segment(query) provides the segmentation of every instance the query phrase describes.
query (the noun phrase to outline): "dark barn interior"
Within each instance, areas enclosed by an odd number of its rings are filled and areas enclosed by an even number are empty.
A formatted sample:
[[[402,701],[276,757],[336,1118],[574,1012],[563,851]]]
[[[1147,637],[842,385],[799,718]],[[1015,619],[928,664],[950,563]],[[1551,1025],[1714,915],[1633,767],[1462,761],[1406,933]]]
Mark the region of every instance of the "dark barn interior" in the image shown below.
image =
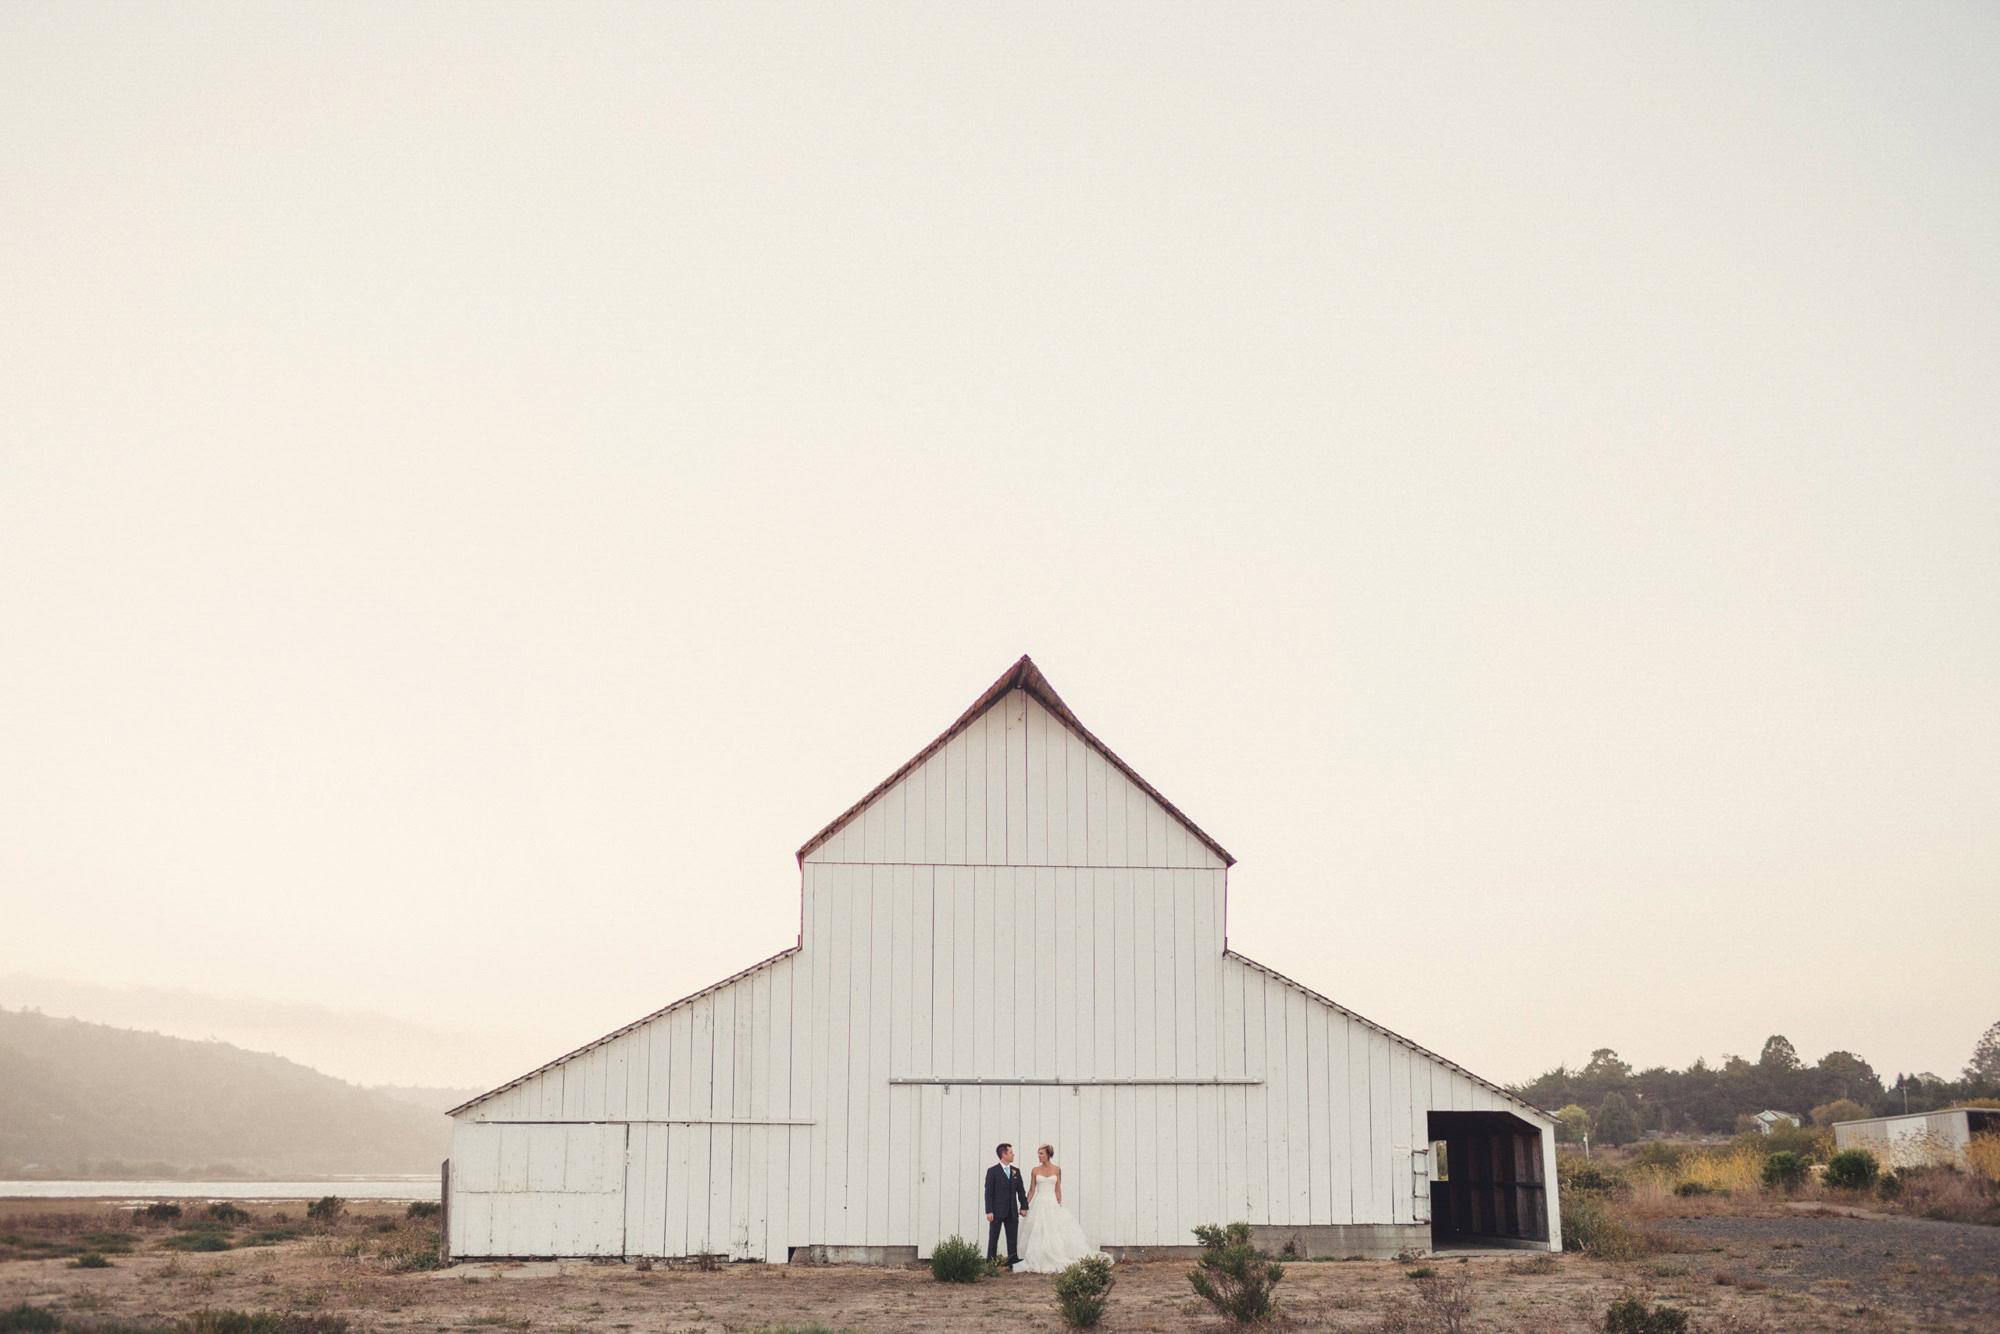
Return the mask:
[[[1428,1113],[1428,1133],[1434,1145],[1442,1145],[1442,1153],[1434,1153],[1436,1177],[1430,1186],[1433,1246],[1522,1246],[1549,1241],[1547,1188],[1540,1129],[1524,1120],[1504,1112],[1432,1112]]]

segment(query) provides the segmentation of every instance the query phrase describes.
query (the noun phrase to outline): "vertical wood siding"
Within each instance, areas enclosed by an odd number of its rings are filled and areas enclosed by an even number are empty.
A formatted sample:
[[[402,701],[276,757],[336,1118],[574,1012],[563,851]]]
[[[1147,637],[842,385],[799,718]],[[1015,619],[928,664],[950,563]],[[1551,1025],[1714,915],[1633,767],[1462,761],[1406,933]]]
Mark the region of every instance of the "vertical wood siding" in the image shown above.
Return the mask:
[[[1135,866],[1222,870],[1223,862],[1159,804],[1027,693],[1016,690],[875,800],[806,857],[808,863],[1055,866]]]

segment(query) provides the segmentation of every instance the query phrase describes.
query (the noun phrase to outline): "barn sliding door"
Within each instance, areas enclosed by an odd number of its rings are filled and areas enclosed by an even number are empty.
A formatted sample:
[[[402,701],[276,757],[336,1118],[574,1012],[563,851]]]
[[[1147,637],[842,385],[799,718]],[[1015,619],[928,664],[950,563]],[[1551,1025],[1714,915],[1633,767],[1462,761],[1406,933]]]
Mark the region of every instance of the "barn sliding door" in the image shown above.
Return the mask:
[[[455,1256],[616,1256],[624,1253],[627,1127],[622,1124],[584,1123],[465,1123],[454,1129],[450,1252]]]

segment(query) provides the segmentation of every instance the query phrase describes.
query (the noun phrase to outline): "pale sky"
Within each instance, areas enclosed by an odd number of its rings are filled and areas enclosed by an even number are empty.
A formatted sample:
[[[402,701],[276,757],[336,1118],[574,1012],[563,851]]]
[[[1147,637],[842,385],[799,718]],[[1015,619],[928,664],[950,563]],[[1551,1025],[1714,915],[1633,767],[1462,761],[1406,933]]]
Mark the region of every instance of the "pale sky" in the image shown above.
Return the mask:
[[[1640,1065],[1756,1051],[1766,1036],[1953,1075],[2000,1010],[2000,374],[2000,12],[1982,5],[105,5],[7,2],[0,21],[0,1001],[246,1041],[363,1081],[492,1085],[794,942],[800,843],[928,741],[1023,651],[1098,735],[1232,851],[1231,945],[1488,1077],[1512,1082],[1609,1044]]]

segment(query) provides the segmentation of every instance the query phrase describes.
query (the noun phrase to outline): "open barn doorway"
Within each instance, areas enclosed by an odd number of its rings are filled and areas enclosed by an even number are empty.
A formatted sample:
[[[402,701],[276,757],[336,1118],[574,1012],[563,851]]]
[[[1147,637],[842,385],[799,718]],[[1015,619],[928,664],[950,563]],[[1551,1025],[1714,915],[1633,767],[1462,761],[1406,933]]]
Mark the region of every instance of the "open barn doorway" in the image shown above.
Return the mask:
[[[1540,1128],[1506,1112],[1428,1112],[1428,1133],[1432,1143],[1431,1222],[1433,1250],[1454,1247],[1544,1247],[1549,1241],[1547,1187]]]

